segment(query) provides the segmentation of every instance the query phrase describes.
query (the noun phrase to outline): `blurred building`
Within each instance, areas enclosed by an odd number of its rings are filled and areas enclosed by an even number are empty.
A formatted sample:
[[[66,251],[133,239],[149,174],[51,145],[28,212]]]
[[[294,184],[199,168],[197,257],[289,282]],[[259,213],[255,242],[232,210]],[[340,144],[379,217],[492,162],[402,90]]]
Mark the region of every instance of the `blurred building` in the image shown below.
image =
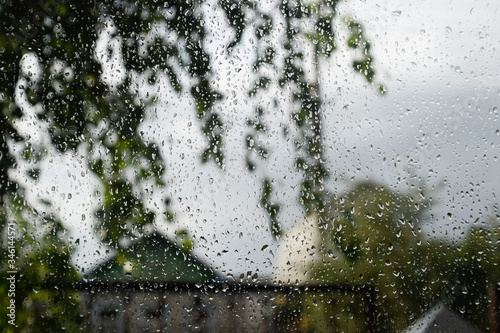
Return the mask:
[[[153,233],[136,242],[97,267],[88,274],[88,280],[92,288],[82,293],[89,321],[89,331],[96,332],[225,332],[231,331],[252,332],[272,332],[272,294],[259,292],[232,292],[232,288],[224,288],[228,283],[223,276],[197,258],[191,253],[183,250],[174,242],[165,236],[157,233]]]
[[[278,259],[273,274],[273,282],[279,284],[303,284],[311,281],[307,268],[312,266],[315,261],[319,259],[317,251],[321,248],[322,240],[318,225],[318,220],[317,215],[311,215],[299,221],[289,230],[285,233],[280,242],[278,253]]]
[[[404,333],[476,333],[481,332],[457,313],[440,302],[439,303],[421,316],[414,324],[404,331]]]
[[[184,251],[181,247],[167,237],[156,232],[154,232],[149,235],[143,237],[97,267],[88,274],[89,281],[112,283],[119,282],[148,281],[146,282],[163,282],[183,284],[196,283],[220,283],[224,281],[224,277],[201,261],[188,251]]]

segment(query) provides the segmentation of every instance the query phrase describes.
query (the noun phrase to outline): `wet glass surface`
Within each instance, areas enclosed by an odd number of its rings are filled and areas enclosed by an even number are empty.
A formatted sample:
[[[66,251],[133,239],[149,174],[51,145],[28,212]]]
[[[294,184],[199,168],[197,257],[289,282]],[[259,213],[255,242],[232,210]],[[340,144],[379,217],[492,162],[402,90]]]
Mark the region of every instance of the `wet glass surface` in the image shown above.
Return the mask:
[[[190,1],[105,1],[27,0],[16,3],[0,0],[0,228],[2,235],[0,250],[0,326],[6,332],[111,331],[278,332],[422,332],[433,328],[498,333],[500,322],[499,298],[500,226],[498,211],[500,125],[498,121],[499,85],[497,47],[500,34],[497,3],[426,1],[415,3],[393,0],[367,2],[194,0]]]

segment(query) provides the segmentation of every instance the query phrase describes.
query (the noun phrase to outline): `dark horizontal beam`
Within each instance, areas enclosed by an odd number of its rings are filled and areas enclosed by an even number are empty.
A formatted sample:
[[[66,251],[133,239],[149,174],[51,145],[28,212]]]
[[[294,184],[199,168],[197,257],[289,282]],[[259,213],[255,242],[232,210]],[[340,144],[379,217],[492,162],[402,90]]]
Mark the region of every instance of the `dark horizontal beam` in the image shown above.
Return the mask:
[[[67,284],[46,284],[36,287],[48,290],[97,291],[146,291],[183,292],[190,291],[222,293],[227,292],[263,292],[286,293],[330,292],[365,293],[373,293],[374,287],[367,285],[344,285],[340,284],[324,285],[315,285],[311,284],[301,285],[283,285],[256,283],[257,284],[237,283],[178,283],[158,282],[136,281],[128,282],[111,282],[107,283],[101,282],[79,282]]]

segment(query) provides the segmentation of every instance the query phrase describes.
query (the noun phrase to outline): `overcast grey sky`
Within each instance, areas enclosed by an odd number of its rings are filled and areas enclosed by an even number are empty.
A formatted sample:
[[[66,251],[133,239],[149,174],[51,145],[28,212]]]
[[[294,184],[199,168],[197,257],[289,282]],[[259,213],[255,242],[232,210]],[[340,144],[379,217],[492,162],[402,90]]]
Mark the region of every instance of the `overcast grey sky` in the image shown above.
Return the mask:
[[[331,61],[321,64],[321,90],[324,101],[325,133],[328,164],[334,177],[340,180],[327,186],[333,191],[341,191],[354,180],[373,179],[404,190],[417,177],[436,190],[432,192],[435,205],[427,232],[458,237],[477,218],[484,221],[498,202],[496,192],[500,185],[498,156],[500,140],[497,108],[500,94],[499,61],[496,49],[500,44],[499,3],[482,1],[421,1],[414,3],[387,0],[383,1],[353,1],[340,4],[340,15],[352,15],[363,23],[373,45],[378,77],[388,88],[388,95],[381,97],[349,68],[351,54],[341,48]],[[222,53],[230,38],[227,27],[213,24],[210,28],[214,42],[210,45],[217,74],[214,81],[227,98],[218,108],[228,125],[226,149],[228,159],[224,173],[212,165],[199,165],[203,141],[193,107],[186,92],[180,97],[173,92],[166,81],[160,81],[159,86],[151,87],[144,81],[139,84],[141,91],[161,91],[159,103],[151,109],[144,124],[146,139],[164,143],[162,150],[167,163],[168,193],[173,197],[179,223],[157,226],[171,236],[178,227],[187,227],[196,240],[195,253],[223,273],[239,274],[248,271],[269,274],[277,260],[276,255],[280,243],[272,240],[265,213],[258,205],[262,177],[269,174],[275,179],[277,188],[276,200],[284,206],[280,218],[284,227],[289,228],[303,216],[297,203],[299,175],[293,173],[293,148],[282,138],[280,125],[290,120],[285,112],[278,111],[267,119],[273,138],[267,142],[272,151],[271,160],[254,174],[244,172],[244,145],[245,120],[252,112],[252,101],[245,95],[252,82],[248,67],[250,55],[242,46],[229,58]],[[96,241],[91,228],[92,218],[96,203],[94,194],[97,184],[78,155],[74,156],[55,156],[44,164],[46,168],[37,187],[29,184],[33,202],[39,197],[51,198],[64,221],[71,227],[73,237],[82,239],[75,259],[78,265],[88,269],[104,252]],[[19,125],[26,131],[45,140],[29,114]],[[148,203],[151,207],[166,194],[157,192]],[[346,32],[338,25],[339,39]],[[220,22],[217,15],[206,22]],[[112,79],[114,71],[105,74]]]

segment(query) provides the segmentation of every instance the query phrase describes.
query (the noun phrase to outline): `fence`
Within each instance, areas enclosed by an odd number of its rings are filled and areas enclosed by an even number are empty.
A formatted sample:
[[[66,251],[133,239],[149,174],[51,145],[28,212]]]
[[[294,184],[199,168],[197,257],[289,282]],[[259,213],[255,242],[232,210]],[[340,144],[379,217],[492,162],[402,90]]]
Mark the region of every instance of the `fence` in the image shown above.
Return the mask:
[[[261,284],[184,284],[132,282],[111,284],[97,283],[80,283],[55,287],[72,293],[78,292],[80,300],[83,331],[98,332],[270,332],[343,331],[376,332],[376,295],[373,288],[368,286],[337,285],[327,286],[281,286]],[[55,286],[44,286],[49,290]]]

